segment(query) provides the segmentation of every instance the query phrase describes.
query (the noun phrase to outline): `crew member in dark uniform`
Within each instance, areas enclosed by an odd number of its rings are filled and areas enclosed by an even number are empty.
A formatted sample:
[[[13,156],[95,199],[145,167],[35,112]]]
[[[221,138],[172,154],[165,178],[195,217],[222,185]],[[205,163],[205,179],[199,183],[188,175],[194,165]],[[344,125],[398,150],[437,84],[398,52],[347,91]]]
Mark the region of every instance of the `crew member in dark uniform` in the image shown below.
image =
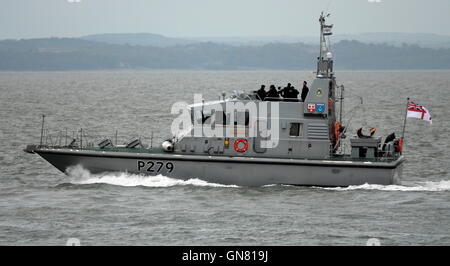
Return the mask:
[[[304,80],[303,85],[301,96],[302,102],[304,102],[306,98],[309,91],[309,88],[307,86],[307,82],[305,81]]]
[[[261,88],[257,91],[256,92],[257,96],[258,94],[259,99],[263,101],[264,100],[266,96],[265,85],[261,85]]]
[[[295,89],[295,87],[293,87],[289,82],[286,88],[284,88],[284,98],[288,98],[292,99],[293,98],[297,98],[299,93],[298,90]]]
[[[289,82],[286,87],[283,88],[283,94],[284,98],[291,98],[290,95],[291,85]]]
[[[291,98],[298,99],[299,91],[292,86],[291,89]]]
[[[275,87],[274,85],[271,85],[269,90],[266,95],[266,97],[275,98],[279,98],[279,96],[278,92]]]

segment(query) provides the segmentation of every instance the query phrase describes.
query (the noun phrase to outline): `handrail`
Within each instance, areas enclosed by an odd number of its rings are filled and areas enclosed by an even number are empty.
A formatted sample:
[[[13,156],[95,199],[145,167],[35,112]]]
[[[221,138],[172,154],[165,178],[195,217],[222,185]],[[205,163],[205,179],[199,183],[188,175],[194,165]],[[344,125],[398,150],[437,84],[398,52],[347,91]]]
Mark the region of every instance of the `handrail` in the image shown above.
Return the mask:
[[[56,129],[49,129],[47,128],[43,130],[42,140],[39,144],[40,147],[46,147],[50,148],[55,147],[68,147],[79,148],[92,147],[96,146],[101,141],[105,139],[111,139],[116,146],[122,145],[121,143],[125,144],[135,139],[145,140],[149,143],[148,147],[153,146],[154,139],[152,130],[149,136],[138,134],[125,135],[125,134],[120,135],[115,131],[110,134],[89,134],[85,129],[71,130],[69,131],[66,127],[62,130]],[[74,141],[74,145],[70,144]],[[67,133],[71,131],[73,133]]]
[[[274,97],[266,97],[265,96],[264,101],[273,101],[290,102],[302,102],[301,99],[297,98],[290,98]]]

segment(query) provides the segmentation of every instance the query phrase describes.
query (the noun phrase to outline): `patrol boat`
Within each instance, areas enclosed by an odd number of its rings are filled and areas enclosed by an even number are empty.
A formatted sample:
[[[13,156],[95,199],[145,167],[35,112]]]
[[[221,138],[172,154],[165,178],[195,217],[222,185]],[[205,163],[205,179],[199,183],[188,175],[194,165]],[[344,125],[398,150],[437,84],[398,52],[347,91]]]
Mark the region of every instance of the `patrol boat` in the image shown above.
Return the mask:
[[[215,183],[245,186],[260,186],[272,184],[281,184],[311,186],[341,186],[358,185],[366,183],[387,185],[400,183],[404,157],[402,153],[403,139],[392,134],[384,138],[374,136],[374,129],[368,137],[359,130],[357,135],[350,139],[350,153],[343,148],[347,127],[343,125],[342,116],[343,86],[337,86],[333,68],[333,56],[325,36],[329,34],[330,26],[325,24],[325,17],[322,12],[320,19],[320,52],[317,62],[316,76],[305,99],[276,97],[261,99],[256,92],[236,92],[228,97],[223,96],[220,100],[211,102],[201,101],[187,107],[190,125],[188,129],[163,142],[160,147],[145,146],[138,139],[123,145],[114,145],[110,139],[104,139],[97,145],[83,143],[83,134],[73,139],[71,143],[66,145],[49,145],[43,142],[44,122],[42,125],[40,145],[27,145],[25,152],[37,154],[61,171],[66,173],[70,167],[80,166],[94,174],[108,172],[124,172],[147,175],[161,175],[184,180],[196,178]],[[206,125],[210,131],[222,133],[210,135],[203,133]],[[337,119],[336,102],[340,103],[339,119]],[[244,109],[228,109],[239,104]]]

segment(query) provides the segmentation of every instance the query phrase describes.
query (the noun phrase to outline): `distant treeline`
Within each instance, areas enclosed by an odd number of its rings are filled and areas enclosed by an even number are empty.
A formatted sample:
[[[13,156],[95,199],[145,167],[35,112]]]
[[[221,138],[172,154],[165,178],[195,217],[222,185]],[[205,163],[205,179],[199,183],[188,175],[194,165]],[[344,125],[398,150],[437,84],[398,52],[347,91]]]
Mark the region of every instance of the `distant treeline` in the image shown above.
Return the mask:
[[[248,69],[299,69],[310,70],[314,69],[318,50],[317,46],[308,45],[300,43],[294,44],[273,43],[260,46],[236,46],[212,43],[198,43],[167,47],[138,46],[110,44],[73,38],[49,38],[45,39],[15,40],[0,41],[0,70],[85,70],[108,69],[210,69],[217,70]],[[399,47],[383,44],[367,44],[355,41],[341,41],[333,45],[336,69],[450,69],[450,49],[438,49],[424,48],[414,45],[405,45]]]

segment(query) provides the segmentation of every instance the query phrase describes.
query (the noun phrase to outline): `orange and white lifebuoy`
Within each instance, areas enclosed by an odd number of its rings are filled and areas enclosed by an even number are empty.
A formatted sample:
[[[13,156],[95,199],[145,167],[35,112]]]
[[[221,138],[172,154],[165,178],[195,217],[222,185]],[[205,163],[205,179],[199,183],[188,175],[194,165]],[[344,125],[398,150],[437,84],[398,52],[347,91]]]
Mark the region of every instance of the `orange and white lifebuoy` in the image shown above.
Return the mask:
[[[234,147],[235,151],[240,152],[238,153],[243,153],[247,151],[249,145],[247,140],[242,138],[237,140],[234,143]],[[240,149],[239,145],[241,142],[244,146],[241,148]]]

